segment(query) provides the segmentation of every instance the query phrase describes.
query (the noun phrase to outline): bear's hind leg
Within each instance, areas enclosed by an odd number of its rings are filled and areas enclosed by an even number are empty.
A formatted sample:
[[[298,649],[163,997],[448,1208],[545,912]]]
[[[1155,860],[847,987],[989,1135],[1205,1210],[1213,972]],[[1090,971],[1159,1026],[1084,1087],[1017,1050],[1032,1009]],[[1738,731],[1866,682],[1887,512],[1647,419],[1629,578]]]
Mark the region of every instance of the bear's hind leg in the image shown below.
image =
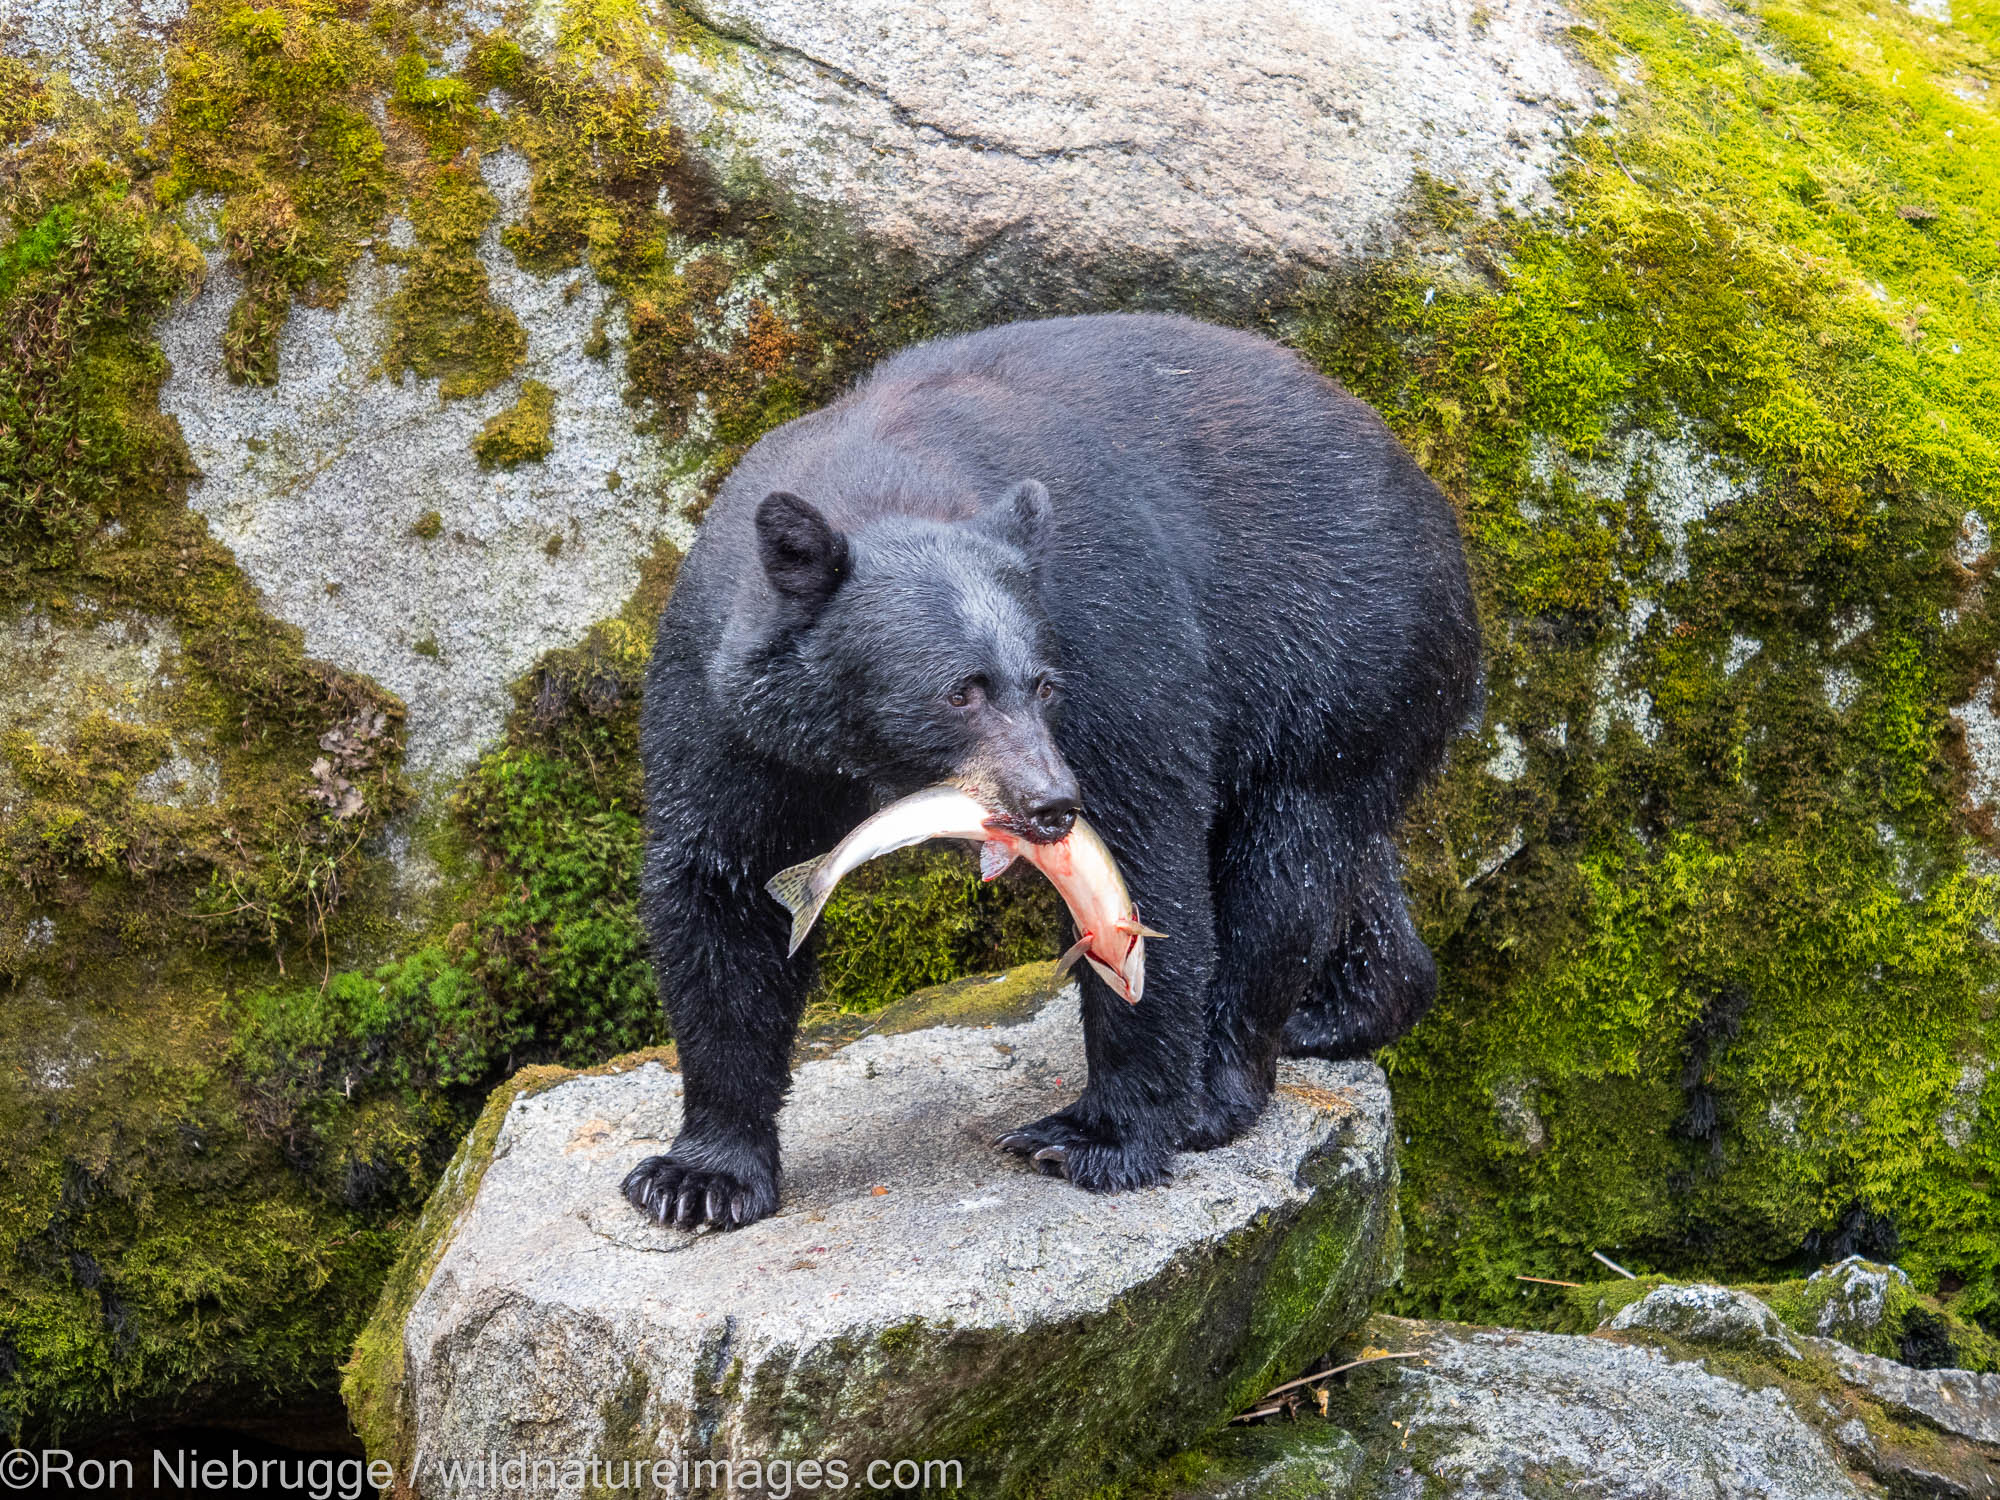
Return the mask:
[[[1388,836],[1382,834],[1370,841],[1339,943],[1330,954],[1314,987],[1284,1025],[1284,1054],[1342,1060],[1364,1057],[1406,1034],[1430,1007],[1437,991],[1437,964],[1412,923],[1400,878],[1400,864]]]
[[[1206,1006],[1206,1052],[1197,1113],[1182,1143],[1185,1150],[1209,1150],[1236,1138],[1256,1122],[1272,1092],[1285,1023],[1316,982],[1335,940],[1351,880],[1355,839],[1349,831],[1349,815],[1322,793],[1294,786],[1268,785],[1257,788],[1222,815],[1213,847],[1212,876],[1217,917],[1217,963]]]

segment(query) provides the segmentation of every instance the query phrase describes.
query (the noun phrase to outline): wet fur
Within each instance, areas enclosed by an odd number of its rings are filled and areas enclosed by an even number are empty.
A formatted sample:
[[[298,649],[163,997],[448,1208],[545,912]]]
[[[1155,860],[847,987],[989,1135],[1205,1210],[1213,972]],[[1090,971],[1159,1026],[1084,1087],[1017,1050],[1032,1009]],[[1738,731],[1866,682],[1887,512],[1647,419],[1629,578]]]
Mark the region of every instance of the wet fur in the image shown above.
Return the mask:
[[[762,439],[724,485],[663,619],[647,686],[642,738],[651,812],[642,904],[683,1067],[687,1124],[671,1152],[635,1168],[626,1190],[650,1214],[683,1222],[747,1223],[777,1206],[776,1115],[788,1083],[788,1053],[813,972],[811,948],[786,958],[786,912],[762,890],[772,873],[831,847],[883,797],[915,791],[953,751],[921,707],[964,662],[1006,658],[1006,672],[1055,665],[1064,687],[1049,725],[1147,923],[1173,936],[1149,947],[1146,999],[1132,1008],[1081,969],[1089,1083],[1073,1106],[1011,1134],[1004,1143],[1096,1191],[1161,1181],[1175,1149],[1212,1147],[1244,1131],[1269,1099],[1280,1051],[1358,1057],[1407,1031],[1433,999],[1436,969],[1409,920],[1390,837],[1404,804],[1480,706],[1479,638],[1453,511],[1374,413],[1274,343],[1170,316],[1102,316],[1014,324],[895,355],[845,398]],[[804,594],[772,586],[754,517],[773,491],[799,495],[840,533],[836,558],[820,557],[811,520],[789,512]],[[1046,485],[1045,515],[1016,514],[1021,480]]]

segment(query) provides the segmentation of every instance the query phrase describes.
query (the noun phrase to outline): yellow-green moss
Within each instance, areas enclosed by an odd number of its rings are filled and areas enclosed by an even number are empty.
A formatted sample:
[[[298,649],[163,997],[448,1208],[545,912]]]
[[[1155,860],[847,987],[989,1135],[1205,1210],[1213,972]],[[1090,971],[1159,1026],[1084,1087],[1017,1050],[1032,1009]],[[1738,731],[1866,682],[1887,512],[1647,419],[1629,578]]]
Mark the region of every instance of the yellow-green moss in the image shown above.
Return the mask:
[[[472,165],[456,163],[424,168],[412,190],[423,206],[414,222],[414,250],[387,253],[406,273],[389,307],[390,330],[386,362],[389,368],[440,380],[439,394],[444,400],[479,395],[509,378],[526,354],[526,334],[511,309],[491,298],[487,272],[477,253],[478,240],[499,207]]]
[[[516,403],[487,421],[472,441],[471,448],[482,467],[512,468],[523,462],[540,461],[552,451],[553,390],[542,382],[531,379],[524,381]]]
[[[225,364],[233,379],[269,384],[278,374],[278,337],[294,296],[324,305],[344,295],[347,275],[385,213],[391,184],[384,141],[367,112],[367,101],[386,80],[386,62],[378,35],[328,0],[275,0],[264,8],[221,0],[195,0],[167,58],[169,90],[161,144],[171,166],[155,189],[165,203],[202,191],[225,195],[220,224],[229,261],[244,283],[223,337]]]
[[[362,849],[400,804],[400,706],[367,681],[306,657],[298,630],[273,622],[233,559],[183,503],[191,466],[174,425],[156,410],[166,367],[147,322],[201,274],[201,259],[169,210],[192,186],[224,192],[224,247],[269,300],[332,291],[349,259],[343,238],[366,219],[367,182],[343,182],[336,160],[350,75],[329,51],[350,37],[329,13],[249,13],[224,27],[217,11],[197,10],[173,66],[168,110],[149,145],[126,106],[91,104],[53,82],[8,99],[10,149],[0,195],[0,613],[33,610],[55,630],[87,632],[136,616],[172,638],[166,678],[142,714],[18,726],[3,746],[11,806],[0,840],[0,1028],[18,1065],[0,1074],[0,1121],[10,1142],[0,1263],[0,1423],[16,1436],[57,1435],[185,1409],[190,1390],[236,1410],[330,1388],[327,1372],[394,1249],[389,1217],[358,1213],[297,1175],[236,1086],[228,1025],[230,992],[276,972],[321,969],[347,948],[378,879]],[[164,800],[147,783],[183,745],[211,764],[214,796]],[[238,128],[230,151],[204,157],[189,136],[204,109]],[[311,86],[331,98],[307,108],[291,92]]]
[[[2000,280],[2000,128],[1953,80],[1993,72],[1992,41],[1843,0],[1763,6],[1749,21],[1798,72],[1766,66],[1726,28],[1648,0],[1598,0],[1576,45],[1608,76],[1638,79],[1617,114],[1576,133],[1559,216],[1483,224],[1433,184],[1417,207],[1417,253],[1328,289],[1306,310],[1302,346],[1383,412],[1461,507],[1487,630],[1491,721],[1521,745],[1520,774],[1498,779],[1471,745],[1411,820],[1409,874],[1445,974],[1436,1012],[1387,1058],[1404,1130],[1410,1262],[1401,1305],[1460,1316],[1522,1318],[1546,1295],[1512,1280],[1517,1272],[1576,1279],[1598,1247],[1636,1268],[1754,1278],[1870,1245],[1969,1312],[2000,1313],[1997,1090],[1959,1100],[1967,1065],[1995,1056],[1993,889],[1964,866],[1966,765],[1950,715],[2000,651],[2000,616],[1952,552],[1964,514],[1991,511],[2000,471],[2000,330],[1989,309]],[[1674,487],[1694,480],[1725,496],[1674,548]],[[1601,478],[1618,452],[1643,459],[1609,494]],[[1959,1146],[1942,1129],[1951,1108],[1966,1116]],[[1711,454],[1712,476],[1676,471]]]

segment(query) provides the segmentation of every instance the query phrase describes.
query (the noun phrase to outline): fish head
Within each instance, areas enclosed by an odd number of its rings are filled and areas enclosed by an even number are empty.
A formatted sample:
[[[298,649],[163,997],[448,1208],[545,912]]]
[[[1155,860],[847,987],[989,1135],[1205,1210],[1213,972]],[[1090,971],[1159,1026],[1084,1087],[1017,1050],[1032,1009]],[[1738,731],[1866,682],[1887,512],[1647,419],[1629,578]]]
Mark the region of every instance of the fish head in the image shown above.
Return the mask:
[[[1067,834],[1082,802],[1077,782],[1055,740],[1061,693],[1052,626],[1036,578],[1048,503],[1042,485],[1024,481],[967,521],[879,515],[838,539],[839,576],[792,645],[801,669],[788,673],[789,692],[814,701],[790,705],[793,719],[820,726],[810,751],[895,797],[941,781],[957,785],[994,810],[995,826],[1031,842],[1057,841]],[[805,573],[808,585],[824,579],[825,569]]]

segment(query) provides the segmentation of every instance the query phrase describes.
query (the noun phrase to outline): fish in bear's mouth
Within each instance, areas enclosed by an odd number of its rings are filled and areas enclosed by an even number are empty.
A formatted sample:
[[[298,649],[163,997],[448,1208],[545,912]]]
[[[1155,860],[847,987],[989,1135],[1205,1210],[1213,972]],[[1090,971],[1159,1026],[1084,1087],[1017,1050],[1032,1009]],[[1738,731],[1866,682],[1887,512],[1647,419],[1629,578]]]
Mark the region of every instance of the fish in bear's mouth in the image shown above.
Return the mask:
[[[1144,990],[1144,940],[1166,936],[1141,924],[1115,859],[1092,827],[1079,815],[1063,835],[1053,838],[1023,821],[997,812],[958,786],[932,786],[893,803],[858,825],[830,852],[784,870],[770,880],[765,889],[793,914],[789,952],[797,952],[838,882],[865,862],[898,849],[939,837],[980,843],[981,878],[993,880],[1019,858],[1041,870],[1065,900],[1080,936],[1058,963],[1058,977],[1082,957],[1124,1000],[1137,1005]]]

